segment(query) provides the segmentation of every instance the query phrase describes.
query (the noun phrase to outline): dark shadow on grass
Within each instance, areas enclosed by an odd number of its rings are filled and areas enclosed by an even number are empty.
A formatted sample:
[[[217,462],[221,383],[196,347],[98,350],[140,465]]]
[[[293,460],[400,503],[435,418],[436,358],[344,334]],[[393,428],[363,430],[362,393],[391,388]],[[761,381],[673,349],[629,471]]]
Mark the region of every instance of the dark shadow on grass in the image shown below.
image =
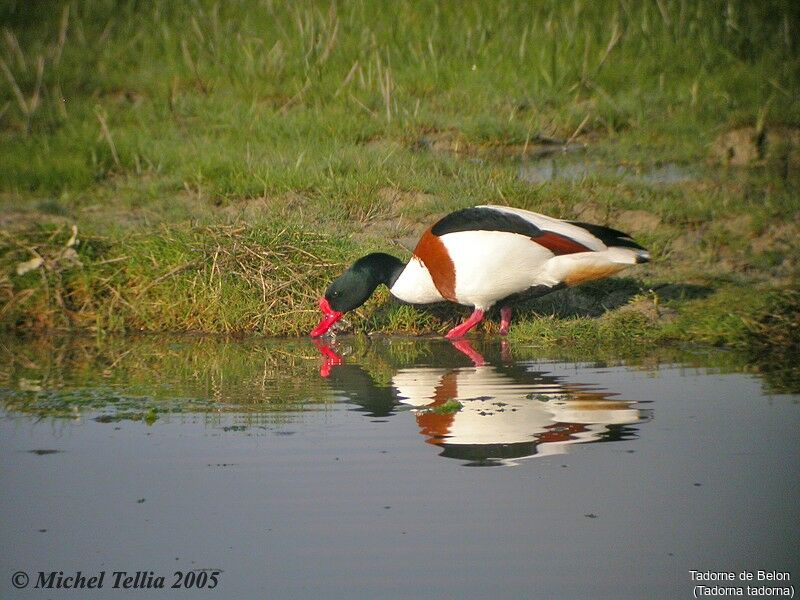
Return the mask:
[[[653,288],[645,286],[640,280],[630,277],[616,277],[588,283],[579,286],[559,289],[542,296],[511,302],[515,320],[539,316],[552,316],[559,319],[564,319],[580,317],[596,318],[627,305],[638,295],[656,297],[660,303],[691,300],[704,298],[714,293],[714,288],[692,284],[662,284]],[[429,315],[442,324],[454,324],[464,319],[469,313],[469,309],[449,302],[442,302],[434,304],[416,306],[420,311],[424,311]],[[393,299],[378,307],[373,314],[373,319],[380,324],[388,321],[393,310],[403,302]],[[501,304],[497,303],[486,317],[495,322],[499,321]]]
[[[516,316],[523,317],[531,315],[551,315],[557,318],[567,318],[584,317],[595,318],[629,304],[638,295],[654,294],[660,302],[676,300],[689,300],[707,297],[715,291],[710,287],[691,284],[664,284],[651,289],[635,278],[611,278],[555,291],[547,295],[517,303],[514,307]],[[494,312],[499,313],[499,306]]]
[[[579,286],[560,289],[540,297],[513,303],[515,318],[536,315],[551,315],[557,318],[596,317],[625,305],[635,296],[646,291],[641,282],[633,278],[616,278],[587,283]],[[498,305],[491,316],[497,319]]]
[[[579,286],[565,288],[520,304],[515,309],[519,316],[525,315],[527,308],[538,314],[552,315],[558,318],[583,317],[598,317],[608,311],[624,306],[635,296],[645,291],[641,283],[633,278],[614,278],[587,283]]]
[[[661,302],[679,300],[680,301],[706,298],[714,293],[714,289],[708,286],[693,284],[662,284],[651,288]]]

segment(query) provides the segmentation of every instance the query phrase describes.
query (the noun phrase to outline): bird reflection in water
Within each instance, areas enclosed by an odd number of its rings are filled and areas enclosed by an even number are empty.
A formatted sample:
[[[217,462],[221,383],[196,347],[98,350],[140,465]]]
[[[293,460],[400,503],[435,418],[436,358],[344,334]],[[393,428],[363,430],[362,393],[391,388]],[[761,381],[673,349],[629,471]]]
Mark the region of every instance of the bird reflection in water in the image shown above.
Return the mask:
[[[464,460],[471,465],[514,465],[519,459],[565,453],[570,444],[627,440],[637,437],[637,425],[650,418],[650,411],[637,408],[635,402],[615,399],[613,393],[590,385],[566,381],[564,377],[543,371],[535,362],[513,362],[507,340],[502,341],[497,362],[488,361],[464,338],[441,348],[458,352],[437,353],[437,361],[448,366],[412,366],[398,369],[393,375],[389,386],[376,385],[369,373],[359,365],[346,363],[335,346],[320,340],[313,341],[324,358],[319,374],[329,381],[332,388],[372,417],[386,417],[402,410],[411,410],[427,443],[442,447],[442,456]]]

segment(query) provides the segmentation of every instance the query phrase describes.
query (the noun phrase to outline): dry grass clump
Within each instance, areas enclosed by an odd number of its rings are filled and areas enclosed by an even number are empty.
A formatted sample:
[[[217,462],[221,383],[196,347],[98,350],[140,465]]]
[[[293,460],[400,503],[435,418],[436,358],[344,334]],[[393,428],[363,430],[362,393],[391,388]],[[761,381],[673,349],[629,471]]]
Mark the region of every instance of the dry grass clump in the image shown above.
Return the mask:
[[[5,274],[0,280],[0,329],[37,330],[80,327],[103,331],[137,330],[146,331],[191,331],[213,333],[256,332],[275,335],[303,333],[312,326],[316,311],[316,300],[330,277],[332,268],[345,262],[344,244],[319,233],[274,226],[257,227],[216,225],[189,229],[164,227],[155,235],[151,232],[133,234],[113,245],[104,238],[89,236],[65,246],[63,228],[49,231],[36,227],[0,239],[0,266]]]

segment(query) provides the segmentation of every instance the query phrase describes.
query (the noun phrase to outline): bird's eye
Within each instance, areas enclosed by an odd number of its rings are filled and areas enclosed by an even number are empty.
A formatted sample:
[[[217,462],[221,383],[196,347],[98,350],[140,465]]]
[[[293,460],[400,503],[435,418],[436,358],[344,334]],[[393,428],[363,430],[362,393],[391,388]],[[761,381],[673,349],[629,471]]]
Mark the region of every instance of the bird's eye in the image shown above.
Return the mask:
[[[338,297],[339,295],[339,291],[334,291],[333,293],[333,297]]]

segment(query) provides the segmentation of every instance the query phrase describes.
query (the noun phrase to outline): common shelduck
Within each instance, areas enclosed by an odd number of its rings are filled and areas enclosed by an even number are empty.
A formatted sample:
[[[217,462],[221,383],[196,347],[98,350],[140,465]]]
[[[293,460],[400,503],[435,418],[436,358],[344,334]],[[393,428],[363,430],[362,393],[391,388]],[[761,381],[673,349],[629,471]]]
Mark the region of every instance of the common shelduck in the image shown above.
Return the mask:
[[[324,316],[309,335],[316,337],[323,335],[347,312],[363,304],[380,284],[385,284],[396,298],[412,304],[426,304],[447,300],[475,308],[471,316],[445,334],[448,339],[460,338],[482,321],[486,311],[499,302],[501,306],[500,334],[507,334],[511,319],[510,301],[545,294],[555,289],[607,277],[630,265],[649,261],[650,254],[627,234],[604,226],[562,220],[525,210],[502,206],[484,205],[451,212],[422,234],[408,264],[386,253],[373,253],[361,258],[330,284],[319,303]]]

